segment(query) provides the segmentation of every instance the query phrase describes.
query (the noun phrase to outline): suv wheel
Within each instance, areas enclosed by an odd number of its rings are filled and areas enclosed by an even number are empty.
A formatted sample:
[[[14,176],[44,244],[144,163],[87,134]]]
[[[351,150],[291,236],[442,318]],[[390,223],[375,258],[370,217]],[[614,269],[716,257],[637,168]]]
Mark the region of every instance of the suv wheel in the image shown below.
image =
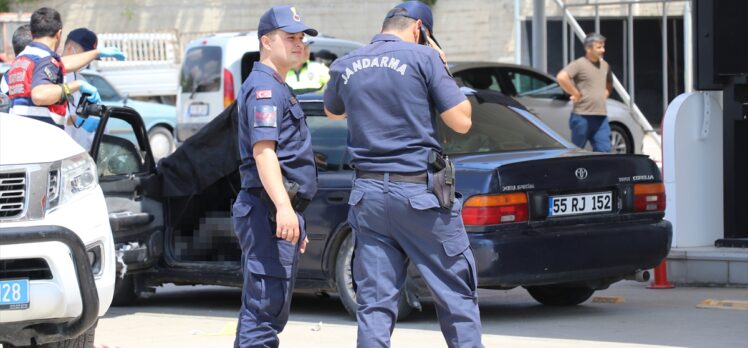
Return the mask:
[[[357,305],[352,273],[352,265],[354,245],[353,233],[348,233],[340,246],[337,254],[335,267],[336,285],[340,299],[348,313],[354,318],[356,318]],[[398,309],[398,320],[404,319],[411,313],[413,308],[408,304],[407,297],[405,290],[401,291]]]
[[[92,326],[78,337],[62,341],[38,345],[24,346],[28,348],[32,347],[39,348],[92,348],[94,343],[95,331],[97,325],[96,321]],[[22,347],[5,344],[1,347],[14,348],[20,348]]]
[[[634,153],[634,146],[630,136],[626,128],[618,124],[614,123],[610,124],[611,136],[611,152],[618,154],[629,154]]]
[[[551,286],[538,286],[526,287],[526,289],[534,299],[542,304],[550,306],[574,306],[586,301],[591,297],[595,290],[585,287],[570,287],[549,285]]]

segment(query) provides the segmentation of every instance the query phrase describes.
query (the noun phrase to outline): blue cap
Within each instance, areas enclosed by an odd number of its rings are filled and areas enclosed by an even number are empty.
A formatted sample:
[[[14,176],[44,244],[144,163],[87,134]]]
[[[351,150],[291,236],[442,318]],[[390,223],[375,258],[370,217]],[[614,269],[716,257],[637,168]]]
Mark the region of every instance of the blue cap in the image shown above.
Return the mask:
[[[386,15],[385,19],[393,17],[396,15],[396,9],[403,9],[406,11],[405,14],[400,14],[400,15],[417,20],[420,19],[433,35],[433,19],[432,12],[429,6],[424,3],[420,1],[406,1],[396,6]]]
[[[78,44],[82,47],[84,51],[88,51],[96,49],[98,41],[97,36],[94,32],[86,28],[78,28],[68,33],[67,39],[74,42]]]
[[[305,25],[295,7],[291,6],[274,6],[261,16],[258,27],[258,38],[276,29],[280,29],[288,33],[296,33],[303,32],[314,37],[318,35],[318,31]]]

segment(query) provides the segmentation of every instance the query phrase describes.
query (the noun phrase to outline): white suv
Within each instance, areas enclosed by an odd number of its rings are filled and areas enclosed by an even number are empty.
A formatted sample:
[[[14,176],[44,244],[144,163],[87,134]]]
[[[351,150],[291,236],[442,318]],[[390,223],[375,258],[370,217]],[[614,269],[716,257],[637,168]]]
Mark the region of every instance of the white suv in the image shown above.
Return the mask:
[[[93,344],[94,332],[98,318],[107,311],[112,300],[116,270],[113,240],[105,200],[98,182],[97,168],[91,157],[61,129],[29,118],[0,113],[0,343],[16,346],[89,347]]]

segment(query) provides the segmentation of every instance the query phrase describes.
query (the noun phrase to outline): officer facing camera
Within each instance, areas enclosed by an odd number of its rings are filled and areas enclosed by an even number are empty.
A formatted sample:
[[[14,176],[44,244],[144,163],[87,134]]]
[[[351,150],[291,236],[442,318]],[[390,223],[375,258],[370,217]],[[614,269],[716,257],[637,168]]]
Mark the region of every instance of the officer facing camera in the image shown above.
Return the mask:
[[[303,39],[305,34],[316,36],[317,31],[305,25],[296,9],[290,6],[275,6],[262,15],[258,27],[258,36],[260,44],[260,58],[242,85],[237,103],[239,148],[242,162],[239,168],[242,188],[233,206],[233,224],[242,250],[243,288],[242,305],[239,315],[235,347],[279,347],[279,334],[287,323],[299,254],[305,252],[307,241],[302,213],[317,191],[315,160],[311,145],[311,136],[300,104],[284,79],[290,69],[306,61]]]
[[[356,174],[349,201],[350,211],[348,220],[356,239],[353,263],[353,277],[358,305],[358,347],[388,347],[398,314],[399,294],[405,282],[408,259],[418,268],[434,296],[442,332],[449,347],[481,347],[481,326],[476,294],[477,279],[474,259],[460,214],[461,204],[454,194],[454,168],[443,152],[436,135],[436,111],[448,127],[459,133],[467,133],[471,126],[471,106],[446,69],[446,56],[433,38],[433,21],[430,7],[418,1],[407,1],[393,8],[385,17],[381,33],[375,36],[370,44],[336,60],[331,66],[331,76],[324,97],[326,115],[333,119],[348,118],[348,147]]]

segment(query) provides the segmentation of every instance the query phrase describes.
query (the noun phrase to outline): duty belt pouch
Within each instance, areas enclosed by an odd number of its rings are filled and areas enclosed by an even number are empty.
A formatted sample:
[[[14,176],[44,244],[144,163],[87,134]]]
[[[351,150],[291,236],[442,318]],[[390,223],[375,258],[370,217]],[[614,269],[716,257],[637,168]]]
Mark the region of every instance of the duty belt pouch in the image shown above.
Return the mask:
[[[455,198],[455,173],[454,166],[451,160],[435,152],[432,152],[429,157],[429,161],[435,171],[432,176],[433,180],[433,185],[432,190],[438,200],[441,207],[451,210],[454,204]]]

